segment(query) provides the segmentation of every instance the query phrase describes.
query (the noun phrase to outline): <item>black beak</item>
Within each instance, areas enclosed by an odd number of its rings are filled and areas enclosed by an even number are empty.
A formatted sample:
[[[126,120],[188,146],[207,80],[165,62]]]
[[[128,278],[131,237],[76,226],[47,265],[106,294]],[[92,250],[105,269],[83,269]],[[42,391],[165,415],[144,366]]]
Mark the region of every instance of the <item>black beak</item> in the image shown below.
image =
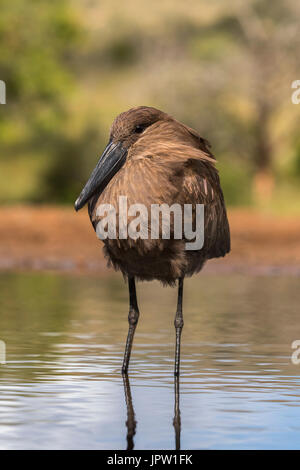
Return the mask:
[[[77,211],[81,209],[86,203],[96,192],[100,195],[109,182],[126,161],[127,149],[123,148],[121,143],[114,143],[112,142],[108,144],[98,162],[90,177],[79,196],[75,202],[75,210]]]

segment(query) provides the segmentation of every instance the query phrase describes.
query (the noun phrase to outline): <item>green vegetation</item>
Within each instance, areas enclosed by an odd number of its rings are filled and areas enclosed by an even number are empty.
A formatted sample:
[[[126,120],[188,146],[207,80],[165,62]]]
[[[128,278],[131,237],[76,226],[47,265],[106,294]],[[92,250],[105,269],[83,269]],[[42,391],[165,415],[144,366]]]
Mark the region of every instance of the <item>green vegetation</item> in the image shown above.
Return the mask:
[[[291,0],[273,0],[272,5],[266,0],[237,0],[228,4],[227,0],[190,0],[187,5],[169,0],[149,2],[134,0],[122,3],[112,0],[97,2],[90,0],[54,0],[47,2],[40,0],[13,0],[1,3],[0,28],[0,78],[7,84],[7,104],[0,107],[0,202],[48,202],[71,203],[75,199],[105,144],[112,119],[121,111],[142,104],[160,107],[196,129],[211,141],[218,161],[226,199],[232,205],[257,205],[268,207],[278,205],[299,210],[300,144],[298,133],[300,118],[300,107],[291,103],[291,83],[299,77],[298,56],[300,37],[298,33],[300,6]]]

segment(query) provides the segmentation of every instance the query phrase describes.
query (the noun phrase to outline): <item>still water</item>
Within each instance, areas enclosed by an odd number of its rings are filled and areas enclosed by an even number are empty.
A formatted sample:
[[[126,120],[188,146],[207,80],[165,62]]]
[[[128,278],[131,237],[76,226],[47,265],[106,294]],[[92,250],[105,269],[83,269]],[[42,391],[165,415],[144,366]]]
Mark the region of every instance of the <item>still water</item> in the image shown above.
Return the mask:
[[[202,275],[186,281],[184,296],[184,327],[182,337],[181,375],[179,383],[173,382],[174,331],[173,320],[176,304],[176,290],[153,283],[138,284],[138,296],[141,315],[135,338],[128,379],[121,376],[120,370],[127,331],[127,288],[119,274],[104,278],[84,276],[65,276],[53,274],[6,274],[0,274],[0,339],[6,343],[6,364],[0,365],[0,449],[147,449],[211,449],[249,449],[300,448],[300,365],[293,365],[291,343],[300,338],[300,299],[299,278],[275,276]]]

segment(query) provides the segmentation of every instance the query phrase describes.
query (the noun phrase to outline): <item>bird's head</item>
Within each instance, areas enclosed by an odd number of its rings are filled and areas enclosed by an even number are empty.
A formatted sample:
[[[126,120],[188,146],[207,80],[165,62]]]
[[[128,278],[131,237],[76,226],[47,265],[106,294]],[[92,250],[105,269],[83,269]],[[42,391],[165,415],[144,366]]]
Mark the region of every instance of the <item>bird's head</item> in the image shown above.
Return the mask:
[[[167,115],[161,111],[152,107],[140,106],[129,110],[118,115],[111,126],[110,139],[112,142],[121,143],[124,148],[128,149],[145,133],[148,128],[159,121],[166,119]]]
[[[82,208],[95,193],[103,191],[109,182],[125,163],[129,149],[144,135],[151,126],[159,121],[169,117],[161,111],[151,107],[140,106],[129,110],[118,115],[114,121],[111,128],[109,141],[104,151],[90,177],[76,201],[75,206],[76,211]]]

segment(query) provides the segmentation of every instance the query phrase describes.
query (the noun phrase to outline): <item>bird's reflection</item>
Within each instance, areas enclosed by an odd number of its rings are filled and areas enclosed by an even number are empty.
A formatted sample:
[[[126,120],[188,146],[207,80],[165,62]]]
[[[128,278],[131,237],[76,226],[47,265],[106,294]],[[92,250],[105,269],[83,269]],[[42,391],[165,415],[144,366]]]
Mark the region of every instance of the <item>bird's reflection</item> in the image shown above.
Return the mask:
[[[136,428],[137,422],[135,418],[135,414],[133,404],[129,379],[128,374],[123,374],[124,391],[127,410],[127,418],[126,422],[127,434],[127,450],[134,450],[134,437],[136,433]],[[180,395],[179,378],[177,375],[174,379],[174,415],[173,424],[175,431],[175,449],[180,450],[181,423],[180,410]]]
[[[133,450],[134,448],[134,441],[133,439],[136,432],[136,423],[134,410],[133,405],[129,379],[128,374],[123,374],[123,379],[125,399],[127,408],[127,418],[126,422],[127,432],[127,450]]]
[[[180,451],[181,424],[180,409],[180,393],[179,380],[179,376],[175,376],[174,381],[174,399],[175,397],[174,406],[174,416],[173,423],[175,431],[175,449]]]

